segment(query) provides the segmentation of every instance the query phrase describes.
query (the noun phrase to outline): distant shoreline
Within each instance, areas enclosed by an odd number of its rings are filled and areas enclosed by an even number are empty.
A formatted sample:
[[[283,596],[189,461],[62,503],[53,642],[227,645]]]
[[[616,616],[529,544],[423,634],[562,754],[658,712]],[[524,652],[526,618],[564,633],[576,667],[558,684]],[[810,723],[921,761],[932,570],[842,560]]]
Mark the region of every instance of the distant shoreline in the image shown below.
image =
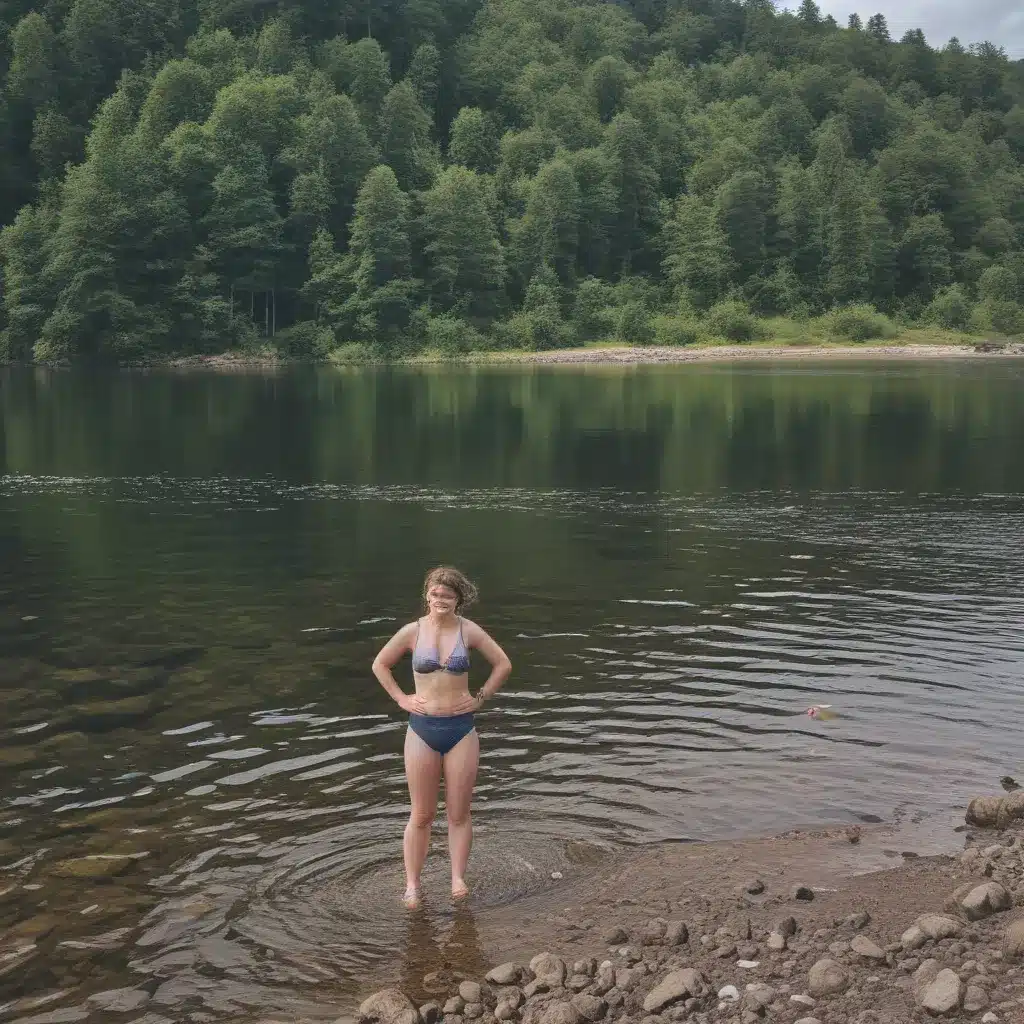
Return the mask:
[[[434,351],[388,361],[376,359],[365,350],[346,347],[324,360],[291,357],[268,351],[226,351],[218,354],[175,357],[135,362],[88,363],[120,370],[147,370],[154,369],[240,371],[281,369],[296,366],[331,366],[340,367],[392,366],[405,367],[430,366],[585,366],[675,365],[695,363],[760,362],[963,360],[1024,357],[1024,342],[985,342],[941,343],[891,342],[783,344],[769,342],[700,344],[674,347],[601,344],[565,349],[467,352],[454,357]],[[21,365],[40,366],[45,364],[6,363],[1,365]],[[87,365],[83,362],[56,366]]]

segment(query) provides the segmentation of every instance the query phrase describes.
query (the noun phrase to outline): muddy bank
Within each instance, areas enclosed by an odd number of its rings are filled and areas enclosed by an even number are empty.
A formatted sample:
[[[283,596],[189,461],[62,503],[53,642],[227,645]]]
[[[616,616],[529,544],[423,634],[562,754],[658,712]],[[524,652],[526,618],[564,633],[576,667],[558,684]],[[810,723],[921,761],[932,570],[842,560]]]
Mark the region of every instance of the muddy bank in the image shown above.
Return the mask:
[[[478,913],[456,911],[444,936],[428,923],[425,909],[419,937],[412,921],[408,957],[369,983],[358,1018],[380,1024],[496,1024],[585,1024],[600,1021],[653,1024],[690,1020],[703,1024],[755,1024],[759,1020],[830,1024],[894,1024],[936,1018],[1024,1023],[1024,828],[1015,830],[949,832],[936,844],[949,852],[921,856],[902,845],[906,837],[893,827],[843,827],[735,842],[673,845],[637,852],[571,885],[510,907]]]

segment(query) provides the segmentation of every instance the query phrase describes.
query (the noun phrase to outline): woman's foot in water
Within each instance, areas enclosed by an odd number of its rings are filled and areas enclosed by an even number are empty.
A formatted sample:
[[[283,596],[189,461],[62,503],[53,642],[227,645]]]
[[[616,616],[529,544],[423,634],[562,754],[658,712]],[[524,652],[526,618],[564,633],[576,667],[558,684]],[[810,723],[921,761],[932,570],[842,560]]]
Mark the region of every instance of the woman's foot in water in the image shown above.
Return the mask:
[[[452,886],[452,899],[458,901],[463,900],[469,896],[469,889],[466,883],[463,879],[453,879]]]
[[[407,910],[413,910],[417,909],[421,906],[422,898],[420,889],[418,884],[408,884],[403,897],[403,902]]]

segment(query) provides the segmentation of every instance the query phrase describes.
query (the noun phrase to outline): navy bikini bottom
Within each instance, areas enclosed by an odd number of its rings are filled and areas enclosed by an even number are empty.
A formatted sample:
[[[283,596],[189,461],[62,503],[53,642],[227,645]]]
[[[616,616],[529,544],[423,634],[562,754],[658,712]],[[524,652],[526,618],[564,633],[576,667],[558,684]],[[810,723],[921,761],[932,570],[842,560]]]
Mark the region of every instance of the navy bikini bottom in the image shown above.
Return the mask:
[[[436,752],[443,756],[453,749],[474,727],[474,716],[472,712],[453,716],[438,716],[409,713],[409,728]]]

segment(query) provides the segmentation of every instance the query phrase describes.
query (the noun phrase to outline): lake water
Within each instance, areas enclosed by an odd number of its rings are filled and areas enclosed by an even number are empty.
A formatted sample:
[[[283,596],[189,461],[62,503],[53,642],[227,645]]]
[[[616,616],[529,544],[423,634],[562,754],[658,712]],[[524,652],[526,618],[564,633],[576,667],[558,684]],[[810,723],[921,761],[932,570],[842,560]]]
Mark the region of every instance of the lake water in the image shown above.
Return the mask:
[[[401,756],[404,723],[368,670],[377,648],[415,613],[424,570],[451,561],[477,580],[483,598],[473,613],[509,651],[515,669],[506,690],[479,719],[484,754],[475,810],[474,907],[488,908],[543,890],[632,845],[750,835],[823,822],[950,819],[973,794],[997,791],[1000,775],[1024,772],[1024,364],[994,360],[951,364],[330,370],[230,374],[4,370],[0,380],[0,929],[0,1017],[64,1011],[63,1019],[107,1019],[86,996],[129,985],[153,997],[146,1009],[172,1021],[242,1019],[345,998],[409,941],[401,907],[400,836],[407,810]],[[443,888],[445,837],[440,821],[429,878]],[[812,704],[831,703],[838,717],[823,723],[803,714]]]

